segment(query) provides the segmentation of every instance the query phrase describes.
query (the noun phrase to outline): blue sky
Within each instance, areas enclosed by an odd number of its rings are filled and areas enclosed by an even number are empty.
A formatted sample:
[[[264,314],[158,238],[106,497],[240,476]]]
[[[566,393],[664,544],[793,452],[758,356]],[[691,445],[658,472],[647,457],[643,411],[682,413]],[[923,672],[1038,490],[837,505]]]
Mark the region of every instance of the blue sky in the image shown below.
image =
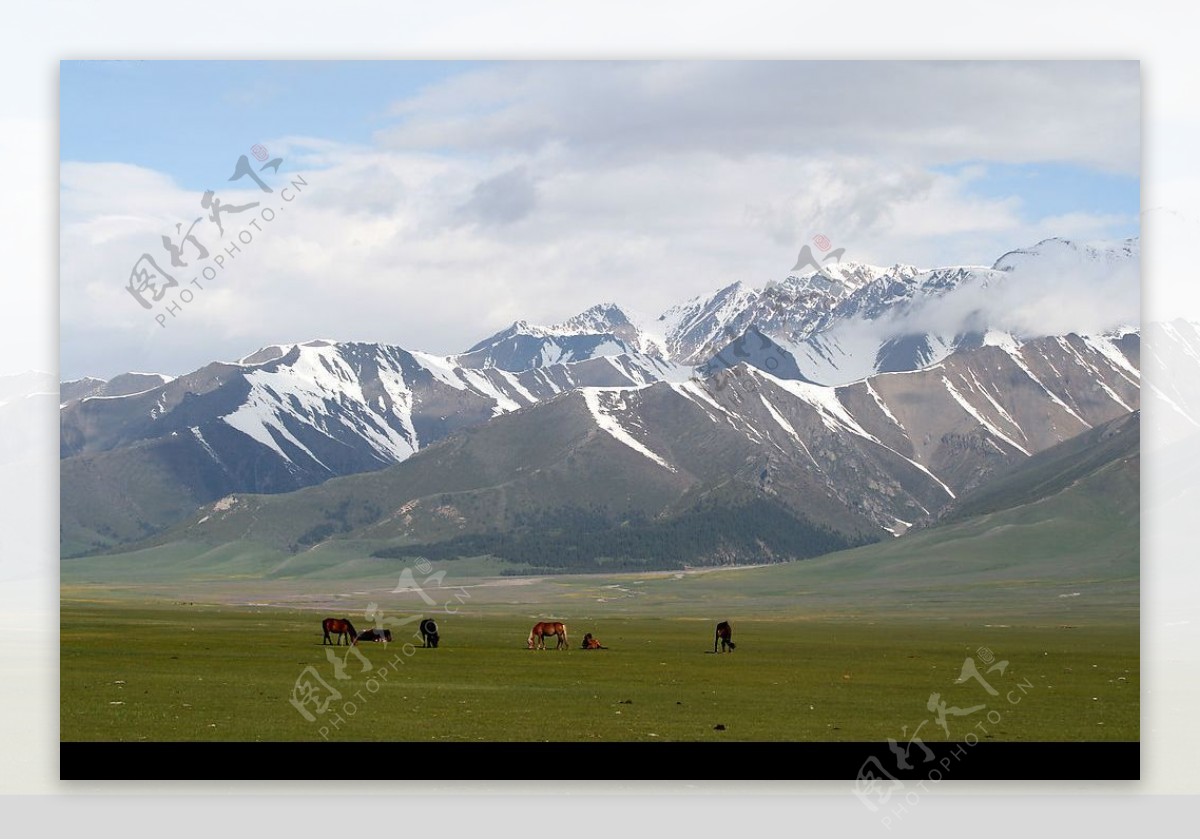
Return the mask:
[[[214,359],[237,359],[266,344],[317,338],[382,341],[438,353],[459,352],[516,320],[553,324],[603,300],[654,316],[673,305],[737,281],[756,286],[785,277],[802,244],[821,233],[846,250],[846,259],[880,265],[989,265],[1004,253],[1054,236],[1087,241],[1124,238],[1138,234],[1141,91],[1138,62],[139,62],[62,62],[60,191],[61,363],[64,377],[148,369],[180,374]],[[229,205],[274,201],[281,218],[165,330],[124,289],[139,254],[162,253],[161,238],[200,216],[200,196],[211,188]],[[311,183],[302,200],[284,206],[245,181],[227,183],[236,160],[258,142],[285,161],[273,184],[299,176]],[[203,221],[210,251],[228,245]],[[1137,322],[1136,310],[1111,314],[1120,323]]]
[[[966,189],[968,193],[990,199],[1017,198],[1020,202],[1022,216],[1027,220],[1076,213],[1125,216],[1130,220],[1116,229],[1122,236],[1137,236],[1139,227],[1136,220],[1140,205],[1140,178],[1135,174],[1109,172],[1067,163],[1051,162],[1013,164],[975,161],[939,167],[949,173],[972,173]]]
[[[462,71],[471,65],[457,62],[155,61],[64,61],[60,63],[61,159],[73,161],[130,163],[172,175],[183,188],[204,190],[229,166],[229,153],[275,137],[299,135],[359,144],[369,143],[373,132],[396,121],[388,112],[391,103],[410,97],[426,85]]]
[[[439,81],[487,66],[479,62],[387,61],[237,61],[65,61],[61,63],[61,159],[74,161],[131,163],[171,175],[183,187],[196,190],[208,189],[228,166],[230,151],[282,136],[304,136],[366,146],[377,132],[399,122],[391,107]],[[1119,173],[1056,160],[1015,163],[957,159],[930,169],[952,173],[978,169],[968,188],[972,194],[991,199],[1017,198],[1026,221],[1076,212],[1138,216],[1140,181],[1136,173]],[[1121,235],[1137,235],[1137,225],[1132,221],[1120,228]]]

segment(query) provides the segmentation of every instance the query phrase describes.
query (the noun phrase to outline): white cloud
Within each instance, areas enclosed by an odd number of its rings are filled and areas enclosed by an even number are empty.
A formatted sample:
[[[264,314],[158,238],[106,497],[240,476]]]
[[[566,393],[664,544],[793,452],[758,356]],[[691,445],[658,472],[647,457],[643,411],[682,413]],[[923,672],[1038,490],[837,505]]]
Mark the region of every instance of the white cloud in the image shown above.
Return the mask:
[[[198,197],[164,175],[120,164],[64,163],[62,181],[62,362],[64,375],[109,375],[129,367],[181,372],[215,358],[236,358],[264,344],[321,337],[386,341],[436,352],[458,352],[517,318],[554,323],[600,300],[614,300],[651,313],[739,279],[756,285],[785,276],[800,242],[823,232],[854,261],[893,264],[990,263],[1002,253],[1054,234],[1101,238],[1118,220],[1080,215],[1028,223],[1017,201],[974,196],[970,166],[951,173],[929,167],[953,159],[1070,159],[1125,172],[1136,149],[1136,74],[1125,65],[811,65],[689,63],[652,65],[504,64],[453,78],[396,107],[401,125],[380,135],[379,146],[350,146],[315,137],[269,140],[286,161],[278,180],[300,168],[309,184],[290,205],[255,191],[221,192],[227,202],[259,201],[280,211],[196,298],[162,330],[123,288],[135,259],[145,250],[167,257],[158,240],[202,213]]]
[[[538,63],[497,64],[450,78],[393,107],[402,124],[379,133],[383,145],[405,149],[443,147],[474,150],[509,149],[535,150],[555,141],[604,162],[668,149],[713,151],[734,156],[755,152],[864,154],[926,164],[977,159],[1008,162],[1067,160],[1135,175],[1140,163],[1140,82],[1137,62],[760,62]]]

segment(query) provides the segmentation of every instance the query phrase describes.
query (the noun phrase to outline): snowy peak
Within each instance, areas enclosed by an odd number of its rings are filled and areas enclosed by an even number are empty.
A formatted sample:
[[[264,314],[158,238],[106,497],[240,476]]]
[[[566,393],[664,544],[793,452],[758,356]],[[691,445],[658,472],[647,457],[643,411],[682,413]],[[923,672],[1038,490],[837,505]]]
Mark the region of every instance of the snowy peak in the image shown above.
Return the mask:
[[[1140,239],[1132,238],[1117,241],[1081,242],[1056,237],[1044,240],[1029,248],[1010,251],[999,258],[993,266],[995,270],[1008,272],[1020,268],[1030,267],[1035,264],[1052,268],[1076,267],[1088,264],[1117,264],[1131,262],[1136,263],[1140,258]]]
[[[757,289],[737,282],[672,307],[652,320],[612,302],[601,303],[550,327],[519,321],[455,358],[470,367],[498,367],[511,371],[629,353],[660,357],[678,365],[708,365],[727,348],[764,337],[789,351],[792,363],[783,366],[797,377],[836,385],[878,372],[904,370],[935,363],[958,348],[976,346],[982,333],[993,326],[980,303],[1015,274],[1066,274],[1084,278],[1127,270],[1135,282],[1140,243],[1136,239],[1081,244],[1065,239],[1047,239],[1029,248],[1010,251],[992,265],[955,265],[926,269],[899,262],[888,267],[847,261],[819,263],[810,249],[786,278]]]
[[[610,302],[598,304],[561,323],[549,328],[555,334],[566,335],[610,334],[620,339],[639,353],[666,357],[667,353],[664,338],[654,331],[650,317]]]
[[[852,294],[868,284],[886,275],[897,275],[905,273],[916,273],[916,268],[898,265],[890,269],[863,263],[845,262],[826,265],[819,271],[803,274],[790,274],[784,282],[794,286],[799,290],[812,290],[838,297],[842,297]]]
[[[664,336],[668,352],[673,359],[686,364],[699,364],[712,354],[716,344],[727,341],[748,326],[753,316],[752,306],[763,296],[760,291],[748,288],[738,281],[707,296],[699,296],[669,309],[659,317],[656,323]]]
[[[172,377],[164,374],[153,373],[130,372],[116,376],[110,380],[106,380],[89,377],[60,383],[60,400],[63,405],[78,399],[121,397],[145,392],[172,381]]]
[[[514,373],[556,365],[583,361],[596,358],[638,354],[637,350],[611,333],[567,335],[542,334],[513,325],[514,328],[494,336],[488,343],[475,346],[471,351],[449,358],[454,365],[474,369],[496,368]]]
[[[453,357],[460,364],[471,367],[497,367],[515,372],[535,367],[580,361],[592,358],[630,354],[667,357],[665,344],[661,337],[645,328],[649,319],[611,302],[596,305],[561,323],[549,326],[538,325],[522,320],[471,347],[467,352]]]

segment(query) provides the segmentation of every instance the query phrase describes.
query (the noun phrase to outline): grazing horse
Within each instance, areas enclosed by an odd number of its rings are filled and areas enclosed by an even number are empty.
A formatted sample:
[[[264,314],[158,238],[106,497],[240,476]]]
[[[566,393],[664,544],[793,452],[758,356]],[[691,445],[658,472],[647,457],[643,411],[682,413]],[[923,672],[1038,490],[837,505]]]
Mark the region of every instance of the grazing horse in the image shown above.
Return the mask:
[[[423,641],[423,647],[432,648],[437,648],[440,638],[438,627],[435,621],[426,617],[420,622],[419,629],[420,634]]]
[[[569,647],[568,642],[566,625],[561,622],[539,622],[533,626],[528,641],[528,649],[545,649],[545,636],[557,636],[556,649],[565,649]]]
[[[730,625],[727,621],[723,621],[717,624],[714,639],[714,653],[717,653],[718,642],[720,643],[722,652],[735,650],[736,646],[731,637],[732,633]]]
[[[323,644],[332,644],[330,633],[337,633],[337,644],[340,645],[344,636],[348,639],[348,643],[352,645],[356,643],[358,635],[349,619],[326,618],[322,624],[324,633]]]

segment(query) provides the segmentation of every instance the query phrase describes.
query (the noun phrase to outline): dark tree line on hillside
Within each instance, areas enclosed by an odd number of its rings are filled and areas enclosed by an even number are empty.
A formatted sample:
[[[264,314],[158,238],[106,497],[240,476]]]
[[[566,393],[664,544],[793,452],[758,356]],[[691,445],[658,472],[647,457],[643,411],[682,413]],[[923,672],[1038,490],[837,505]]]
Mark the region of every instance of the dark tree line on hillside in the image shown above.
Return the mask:
[[[382,516],[383,511],[377,504],[370,502],[360,502],[350,499],[345,499],[334,509],[322,509],[321,514],[323,520],[300,535],[291,547],[293,553],[300,548],[315,545],[336,534],[347,533],[357,527],[374,523]]]

